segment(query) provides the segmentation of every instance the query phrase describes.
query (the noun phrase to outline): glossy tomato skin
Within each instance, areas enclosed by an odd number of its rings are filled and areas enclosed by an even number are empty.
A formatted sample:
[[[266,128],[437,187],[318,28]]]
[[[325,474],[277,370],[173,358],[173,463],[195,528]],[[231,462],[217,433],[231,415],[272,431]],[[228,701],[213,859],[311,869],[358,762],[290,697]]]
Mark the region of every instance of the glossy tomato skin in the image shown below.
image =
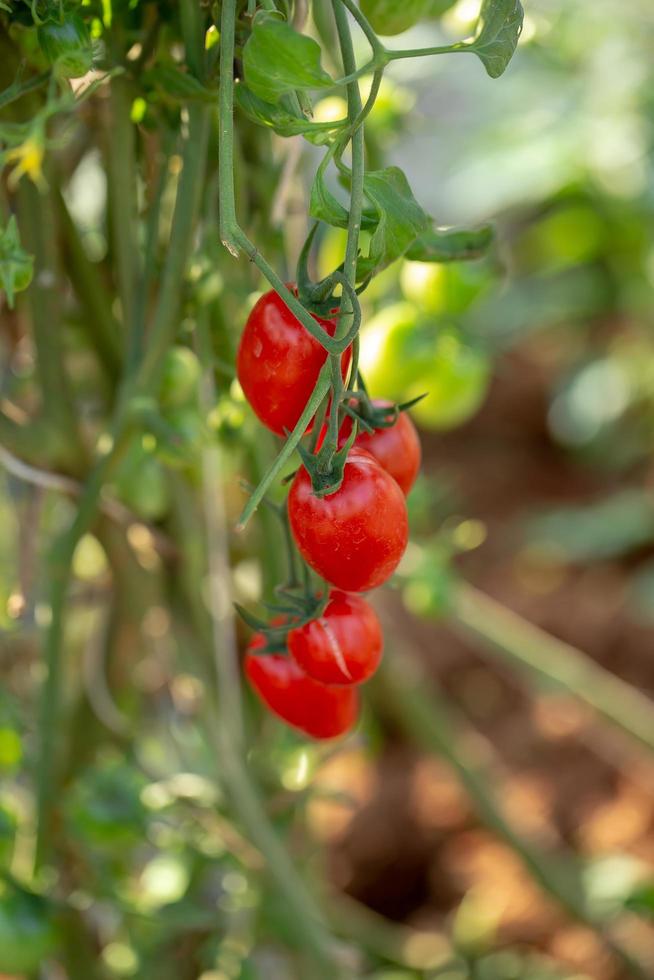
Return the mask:
[[[266,644],[263,636],[257,634],[249,645],[245,660],[245,673],[251,685],[265,705],[277,716],[291,726],[316,739],[330,739],[344,735],[355,725],[358,715],[358,697],[354,688],[342,687],[328,687],[307,676],[291,657],[283,654],[256,654]]]
[[[288,500],[288,510],[292,532],[299,551],[310,566],[331,584],[346,592],[364,592],[379,586],[391,576],[403,554],[408,540],[408,520],[405,498],[398,484],[367,451],[354,446],[346,459],[342,484],[336,492],[319,498],[312,491],[310,476],[304,467],[299,469],[293,481]]]
[[[237,355],[237,377],[248,401],[261,422],[275,433],[284,436],[285,430],[292,431],[300,417],[313,390],[327,353],[317,340],[311,336],[298,319],[292,314],[278,294],[271,290],[260,298],[249,315],[241,338]],[[336,321],[313,316],[322,328],[332,337],[335,331]],[[351,357],[351,348],[342,354],[342,369],[345,377]]]
[[[396,421],[391,427],[376,429],[372,434],[360,430],[355,441],[356,446],[368,451],[377,461],[397,482],[405,495],[409,493],[419,472],[422,457],[420,438],[412,421],[405,411],[400,413]],[[351,433],[353,420],[347,415],[342,423],[339,438],[339,448],[343,446]],[[372,404],[377,408],[390,407],[392,403],[381,399],[372,399]],[[318,444],[318,448],[322,443],[326,430],[325,426]]]
[[[359,596],[332,590],[322,616],[290,632],[288,636],[288,648],[294,660],[307,675],[324,684],[335,685],[350,685],[362,683],[374,674],[381,659],[383,644],[382,630],[376,614],[370,605]]]

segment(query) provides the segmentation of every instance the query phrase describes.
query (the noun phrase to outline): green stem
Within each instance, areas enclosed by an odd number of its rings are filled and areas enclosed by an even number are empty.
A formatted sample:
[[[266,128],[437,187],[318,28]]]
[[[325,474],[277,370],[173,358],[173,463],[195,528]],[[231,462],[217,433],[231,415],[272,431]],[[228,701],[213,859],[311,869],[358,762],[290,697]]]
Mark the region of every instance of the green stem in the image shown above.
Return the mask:
[[[206,156],[211,108],[203,105],[191,105],[188,109],[188,135],[183,151],[183,166],[179,182],[172,224],[171,236],[152,326],[147,342],[147,351],[139,373],[139,388],[150,388],[156,383],[163,358],[169,346],[173,343],[178,324],[178,318],[183,280],[188,258],[192,251],[194,232],[206,165]]]
[[[164,138],[161,154],[160,168],[155,190],[149,209],[146,223],[143,267],[135,302],[134,319],[130,333],[130,345],[126,367],[126,375],[131,378],[136,375],[143,355],[145,328],[149,294],[155,266],[159,234],[159,222],[163,195],[166,187],[171,149],[174,141],[172,134],[168,134],[169,138]]]
[[[243,529],[261,502],[267,491],[292,455],[304,434],[313,417],[330,388],[330,371],[327,361],[322,369],[313,392],[298,422],[279,453],[250,497],[240,517],[238,524],[238,529]]]
[[[24,95],[36,90],[46,84],[50,79],[52,72],[48,71],[32,77],[24,82],[15,81],[0,93],[0,109],[3,109],[10,104]]]
[[[109,203],[114,262],[116,270],[123,322],[127,329],[131,330],[134,320],[136,288],[139,264],[137,247],[136,226],[137,209],[136,194],[135,131],[130,117],[131,109],[131,95],[128,81],[122,76],[116,76],[111,81],[111,111],[112,121],[110,145],[108,151]]]
[[[654,750],[654,705],[644,694],[592,661],[577,649],[555,638],[471,586],[461,584],[454,597],[451,610],[451,621],[460,631],[481,640],[483,648],[528,671],[531,675],[572,695],[650,750]]]
[[[122,359],[119,326],[111,311],[111,301],[96,265],[89,260],[73,220],[60,191],[55,191],[54,202],[68,260],[67,270],[74,289],[84,310],[83,324],[90,342],[97,354],[99,359],[111,378],[115,379],[119,372]]]
[[[454,53],[474,53],[472,46],[464,43],[459,43],[453,45],[426,47],[428,48],[388,50],[387,54],[390,61],[423,57],[434,55]]]
[[[32,311],[32,324],[37,357],[37,369],[42,400],[41,410],[43,418],[52,428],[55,452],[63,467],[72,473],[79,473],[84,464],[86,452],[80,437],[74,405],[64,363],[64,347],[60,333],[59,304],[60,286],[56,259],[53,214],[50,197],[41,194],[29,180],[22,180],[20,186],[20,201],[25,227],[24,241],[35,257],[35,276],[28,293]]]
[[[343,270],[346,282],[355,287],[359,237],[362,217],[365,163],[364,136],[361,99],[358,83],[353,81],[347,85],[348,117],[353,131],[351,136],[352,166],[346,249]],[[330,366],[332,397],[327,435],[321,456],[322,466],[328,468],[338,445],[343,384],[340,355],[330,354]],[[357,68],[347,14],[341,0],[333,0],[333,9],[345,74],[352,72]],[[334,339],[341,339],[347,332],[354,310],[352,299],[344,292],[341,303],[341,312]],[[358,126],[354,125],[361,117],[361,122]]]

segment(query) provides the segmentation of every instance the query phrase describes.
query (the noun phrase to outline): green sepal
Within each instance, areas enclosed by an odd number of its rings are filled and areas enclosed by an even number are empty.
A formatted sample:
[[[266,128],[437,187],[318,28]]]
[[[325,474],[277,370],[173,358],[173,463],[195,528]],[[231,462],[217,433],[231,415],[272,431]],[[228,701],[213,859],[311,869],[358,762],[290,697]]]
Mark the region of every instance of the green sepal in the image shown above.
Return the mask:
[[[315,495],[320,498],[336,492],[342,484],[347,457],[357,435],[357,429],[356,424],[343,447],[331,453],[327,444],[327,438],[317,454],[312,453],[300,444],[297,449],[306,470],[311,478],[312,490]]]

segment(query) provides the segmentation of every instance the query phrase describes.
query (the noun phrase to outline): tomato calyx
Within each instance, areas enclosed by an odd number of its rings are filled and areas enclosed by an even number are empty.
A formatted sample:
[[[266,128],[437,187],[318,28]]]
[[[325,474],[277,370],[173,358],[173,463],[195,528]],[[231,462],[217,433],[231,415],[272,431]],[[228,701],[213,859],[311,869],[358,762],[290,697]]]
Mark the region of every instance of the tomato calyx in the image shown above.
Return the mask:
[[[238,603],[233,603],[237,613],[246,624],[257,633],[263,635],[266,641],[253,652],[258,656],[272,653],[288,655],[287,638],[289,632],[305,625],[315,619],[321,617],[329,601],[328,590],[317,594],[306,590],[299,592],[295,589],[280,586],[274,591],[280,601],[271,603],[265,602],[260,603],[273,618],[266,620],[254,615]]]
[[[314,453],[299,444],[297,448],[305,468],[310,476],[313,493],[318,497],[324,497],[334,493],[341,487],[344,475],[344,469],[348,455],[355,441],[358,427],[355,420],[350,434],[341,448],[335,448],[333,441],[328,434],[318,452]]]

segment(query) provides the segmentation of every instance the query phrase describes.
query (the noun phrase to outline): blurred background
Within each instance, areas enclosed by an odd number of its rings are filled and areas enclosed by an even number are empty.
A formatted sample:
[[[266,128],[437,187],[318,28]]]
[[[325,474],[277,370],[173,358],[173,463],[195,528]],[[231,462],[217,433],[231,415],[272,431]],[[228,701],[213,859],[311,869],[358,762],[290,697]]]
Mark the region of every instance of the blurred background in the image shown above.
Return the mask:
[[[389,69],[368,126],[368,156],[402,166],[418,199],[441,225],[496,227],[489,255],[466,263],[425,264],[402,260],[384,272],[364,295],[363,366],[372,394],[404,398],[431,391],[414,413],[423,438],[424,473],[410,500],[413,540],[396,580],[376,601],[387,635],[387,670],[369,688],[361,731],[341,745],[313,746],[246,704],[252,740],[247,765],[262,787],[269,815],[320,893],[353,974],[384,980],[623,980],[654,975],[654,733],[643,695],[654,696],[654,67],[654,11],[650,0],[529,0],[518,53],[503,78],[491,84],[475,58],[436,58],[397,63]],[[181,623],[172,622],[165,565],[151,529],[181,526],[186,491],[180,472],[145,445],[118,477],[116,496],[144,521],[129,528],[130,557],[112,534],[86,535],[75,555],[67,656],[77,667],[69,695],[70,779],[58,816],[70,845],[65,914],[34,893],[7,892],[0,913],[0,942],[37,951],[45,978],[68,976],[48,959],[62,934],[75,947],[77,913],[91,917],[100,943],[87,977],[312,979],[298,960],[293,928],[261,873],[261,856],[234,819],[200,720],[204,682]],[[35,749],[35,690],[40,678],[37,633],[46,622],[44,555],[47,543],[71,515],[71,501],[0,467],[0,858],[18,879],[29,862],[33,833],[31,770]],[[232,525],[244,501],[237,479],[260,472],[269,450],[231,377],[234,331],[219,350],[219,399],[207,423],[225,451],[225,504]],[[207,307],[222,305],[225,335],[243,319],[260,285],[210,246],[189,273]],[[83,154],[65,192],[87,254],[100,262],[107,249],[102,161]],[[264,597],[275,573],[275,529],[265,520],[231,543],[235,597],[248,605]],[[29,383],[34,364],[16,319],[6,314],[2,394],[15,400]],[[480,4],[459,0],[433,25],[422,25],[396,41],[404,47],[464,36]],[[298,166],[287,204],[292,257],[302,233],[307,189],[317,158],[310,149]],[[73,331],[70,354],[93,419],[94,381]],[[342,238],[329,231],[319,246],[324,273],[340,261]],[[107,603],[109,567],[129,565],[124,587]],[[316,106],[316,119],[343,117],[340,98],[329,95]],[[586,655],[581,657],[522,622],[523,618]],[[190,332],[197,310],[190,301],[182,329]],[[106,653],[114,642],[119,652],[105,678]],[[277,141],[280,167],[293,141]],[[184,420],[192,452],[195,420]]]

